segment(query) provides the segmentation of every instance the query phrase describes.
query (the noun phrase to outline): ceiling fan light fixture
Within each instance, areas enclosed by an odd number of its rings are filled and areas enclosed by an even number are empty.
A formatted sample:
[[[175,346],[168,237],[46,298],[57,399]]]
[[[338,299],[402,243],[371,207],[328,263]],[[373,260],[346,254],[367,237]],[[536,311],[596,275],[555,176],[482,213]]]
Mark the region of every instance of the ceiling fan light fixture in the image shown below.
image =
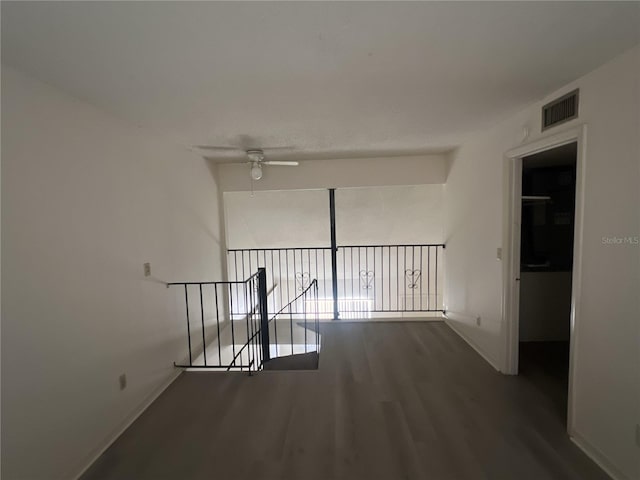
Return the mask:
[[[248,150],[247,149],[246,154],[250,161],[255,162],[262,162],[264,159],[264,153],[262,150],[256,149],[252,149],[254,150]]]
[[[251,167],[250,174],[252,179],[257,181],[261,179],[263,174],[262,170],[262,166],[257,162],[253,162]]]

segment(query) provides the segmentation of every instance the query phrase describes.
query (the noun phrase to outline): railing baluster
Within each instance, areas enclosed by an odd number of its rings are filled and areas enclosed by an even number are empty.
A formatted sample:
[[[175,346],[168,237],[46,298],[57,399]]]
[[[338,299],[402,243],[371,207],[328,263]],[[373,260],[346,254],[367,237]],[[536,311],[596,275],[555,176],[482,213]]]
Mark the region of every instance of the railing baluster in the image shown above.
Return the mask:
[[[287,288],[287,298],[291,298],[290,291],[289,263],[288,256],[288,250],[285,250],[286,269],[286,273],[287,281],[286,280]],[[295,289],[294,287],[294,291],[295,293]]]
[[[391,292],[391,283],[392,285],[391,276],[391,246],[389,246],[388,249],[388,264],[389,270],[388,274],[389,276],[388,280],[389,286],[389,306],[388,310],[392,310],[391,301],[392,297]]]
[[[267,287],[267,277],[265,268],[260,268],[258,274],[258,295],[259,315],[260,319],[259,330],[260,334],[258,339],[261,347],[261,364],[270,361],[270,355],[269,325],[268,310]]]
[[[258,281],[256,280],[251,291],[251,311],[252,315],[251,318],[253,322],[253,346],[255,354],[255,358],[259,359],[257,364],[256,362],[256,371],[260,369],[260,365],[262,365],[262,350],[260,347],[260,337],[259,333],[260,327],[260,319],[258,313],[260,311],[259,308],[256,310],[257,297]]]
[[[247,341],[246,346],[247,344],[247,363],[249,371],[251,371],[251,349],[250,345],[251,339],[250,318],[250,310],[248,306],[249,304],[248,292],[251,288],[250,283],[248,287],[246,282],[244,285],[244,292],[245,304],[247,305],[246,312],[246,323]]]
[[[315,301],[316,309],[316,315],[315,319],[316,329],[316,352],[320,353],[319,352],[319,338],[320,334],[319,329],[320,328],[319,323],[318,299],[318,290],[319,292],[318,285],[317,281],[316,279],[315,290],[315,295],[316,303]]]
[[[296,257],[296,250],[294,249],[292,253],[293,253],[293,276],[294,288],[294,292],[298,291],[297,290],[297,278],[298,272],[297,274]]]
[[[326,252],[323,248],[322,252],[323,272],[323,298],[325,299],[327,298],[326,289],[327,278],[326,273],[326,256],[325,254]]]
[[[221,352],[220,331],[219,312],[218,291],[217,289],[218,285],[214,283],[214,290],[215,302],[216,314],[217,336],[218,350],[219,362],[219,366],[222,366]]]
[[[423,246],[419,246],[420,250],[419,249],[420,255],[420,271],[424,273],[423,262]],[[420,311],[422,311],[422,290],[423,278],[421,274],[420,283]]]
[[[280,300],[279,304],[279,308],[281,308],[283,304],[282,297],[284,288],[282,284],[282,265],[281,250],[278,250],[278,255],[279,277],[279,296]]]
[[[366,316],[365,318],[370,318],[372,309],[370,302],[371,289],[373,285],[373,270],[370,270],[369,263],[369,247],[364,246],[365,260],[365,275],[363,278],[365,288],[366,300],[363,309]]]
[[[399,265],[399,246],[397,246],[396,249],[396,273],[397,271],[396,280],[396,310],[400,310],[399,302],[400,300],[400,286],[399,282],[400,278]]]
[[[370,310],[374,311],[377,309],[376,298],[377,298],[376,289],[376,248],[374,245],[372,254],[373,262],[372,279],[370,284],[372,289],[373,289],[373,308]]]
[[[438,304],[438,249],[436,246],[435,253],[435,306],[437,310]]]
[[[235,251],[234,254],[235,275],[235,279],[237,282],[238,278],[238,272],[237,251]],[[235,289],[236,297],[238,297],[238,286],[239,285],[235,284]],[[233,321],[233,307],[232,310],[232,314],[231,318]],[[231,287],[230,290],[231,292]]]
[[[358,300],[361,301],[362,293],[362,275],[359,273],[362,271],[361,260],[361,247],[358,247],[358,266],[357,270],[358,278]]]
[[[412,261],[411,259],[412,265],[412,275],[411,273],[412,279],[412,311],[415,311],[415,286],[416,288],[415,279],[415,270],[415,246],[412,246]]]
[[[251,320],[250,318],[251,326],[251,336],[253,353],[254,367],[258,366],[257,365],[256,358],[257,360],[256,340],[255,333],[256,335],[255,309],[255,300],[254,296],[255,292],[255,283],[252,281],[250,291],[250,304]]]
[[[202,284],[199,285],[200,305],[201,311],[202,333],[203,349],[204,365],[207,366],[206,346],[205,333],[204,312],[203,303]]]
[[[380,278],[381,291],[380,289],[381,306],[381,310],[384,311],[384,281],[385,277],[384,272],[384,247],[381,247],[381,252],[380,265],[381,269]]]
[[[403,272],[403,288],[404,286],[403,293],[403,311],[406,311],[407,307],[407,281],[406,274],[407,268],[406,247],[405,245],[403,248],[403,267],[404,265]]]
[[[234,360],[236,356],[235,345],[235,338],[234,323],[233,314],[231,314],[230,319],[230,324],[232,340],[232,352],[233,358]],[[231,310],[233,313],[233,292],[232,287],[233,286],[229,285],[229,290],[230,300]]]
[[[346,265],[346,261],[347,249],[345,248],[341,248],[340,251],[342,251],[343,273],[343,307],[347,296],[347,286]]]
[[[294,350],[293,345],[294,347],[293,332],[293,319],[291,307],[291,302],[289,305],[290,329],[290,333],[291,347],[291,352],[292,356],[294,354]]]
[[[431,298],[431,292],[430,283],[431,271],[430,264],[431,246],[427,247],[427,293],[427,310],[430,310],[431,301],[430,296]]]
[[[273,250],[270,251],[271,261],[271,274],[272,284],[271,286],[272,290],[271,294],[272,302],[272,312],[277,310],[276,306],[275,297],[275,280],[274,271],[275,273],[274,264],[274,257],[273,259],[274,254]],[[277,320],[274,323],[274,335],[275,339],[276,349],[277,351]]]
[[[315,278],[317,282],[318,278],[318,249],[314,249],[315,261],[315,270],[316,274]],[[316,306],[317,304],[317,298],[316,300]]]
[[[354,295],[353,266],[353,247],[351,247],[350,250],[350,261],[351,269],[350,267],[351,272],[350,277],[351,275],[351,303],[353,303]]]
[[[242,271],[242,278],[246,278],[245,269],[245,253],[243,250],[241,253]]]
[[[252,323],[252,334],[254,353],[254,360],[256,357],[258,361],[255,365],[257,370],[259,370],[259,366],[261,363],[261,352],[258,344],[259,340],[258,335],[259,324],[256,320],[256,292],[257,282],[254,282],[251,289],[251,301]]]
[[[188,287],[186,284],[184,285],[185,295],[186,314],[187,326],[188,339],[189,361],[189,365],[192,365],[192,357],[191,340],[190,327],[189,306],[188,291]]]

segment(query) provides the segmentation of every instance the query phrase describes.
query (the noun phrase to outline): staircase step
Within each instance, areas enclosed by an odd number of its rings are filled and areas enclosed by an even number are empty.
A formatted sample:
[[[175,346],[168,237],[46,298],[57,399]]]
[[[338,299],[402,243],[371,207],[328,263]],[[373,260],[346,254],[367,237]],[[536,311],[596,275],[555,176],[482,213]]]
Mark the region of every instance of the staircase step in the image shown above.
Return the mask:
[[[317,370],[319,362],[319,354],[316,352],[308,352],[310,353],[298,354],[274,358],[264,364],[264,370]]]

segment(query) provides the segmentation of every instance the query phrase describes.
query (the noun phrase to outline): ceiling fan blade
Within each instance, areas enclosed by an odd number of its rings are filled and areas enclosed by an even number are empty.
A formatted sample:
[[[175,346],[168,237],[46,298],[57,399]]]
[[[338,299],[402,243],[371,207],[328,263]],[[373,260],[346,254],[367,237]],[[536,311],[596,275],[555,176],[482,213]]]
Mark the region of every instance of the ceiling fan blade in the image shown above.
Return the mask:
[[[193,147],[200,150],[215,151],[236,151],[241,152],[245,151],[242,148],[230,146],[222,146],[202,145],[196,145]]]
[[[296,161],[264,161],[260,163],[267,165],[280,166],[298,166],[300,162]]]
[[[297,148],[294,146],[289,146],[272,146],[262,147],[261,150],[266,151],[276,150],[281,151],[289,151],[294,150]]]

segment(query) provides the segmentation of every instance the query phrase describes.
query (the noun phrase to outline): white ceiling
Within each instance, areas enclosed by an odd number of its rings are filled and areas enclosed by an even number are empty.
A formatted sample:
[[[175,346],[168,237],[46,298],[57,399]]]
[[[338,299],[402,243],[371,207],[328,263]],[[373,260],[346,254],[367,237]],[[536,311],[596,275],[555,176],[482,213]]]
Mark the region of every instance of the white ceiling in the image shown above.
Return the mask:
[[[219,3],[197,2],[2,2],[2,60],[129,121],[155,130],[183,144],[239,145],[246,147],[290,146],[295,148],[274,153],[281,157],[298,156],[302,158],[410,154],[441,150],[458,144],[460,136],[539,98],[596,67],[640,41],[640,3],[490,2],[453,3],[355,2],[237,2]]]

